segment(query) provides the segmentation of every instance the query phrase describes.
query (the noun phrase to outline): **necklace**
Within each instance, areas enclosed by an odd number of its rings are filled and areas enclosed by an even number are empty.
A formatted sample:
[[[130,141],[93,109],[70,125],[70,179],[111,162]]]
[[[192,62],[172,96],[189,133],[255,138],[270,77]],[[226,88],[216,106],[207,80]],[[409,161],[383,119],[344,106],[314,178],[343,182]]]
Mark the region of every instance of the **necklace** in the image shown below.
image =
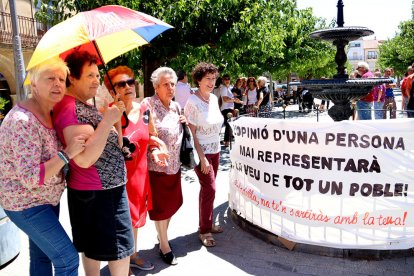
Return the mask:
[[[209,97],[206,99],[203,97],[201,92],[199,91],[198,90],[198,95],[204,102],[209,103],[209,98],[211,97]]]

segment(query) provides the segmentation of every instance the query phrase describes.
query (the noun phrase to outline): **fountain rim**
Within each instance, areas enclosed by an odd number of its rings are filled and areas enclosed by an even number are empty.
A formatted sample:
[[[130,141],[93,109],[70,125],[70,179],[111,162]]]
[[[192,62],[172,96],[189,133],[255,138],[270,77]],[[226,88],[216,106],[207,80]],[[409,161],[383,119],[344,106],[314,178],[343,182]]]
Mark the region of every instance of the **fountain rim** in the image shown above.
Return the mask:
[[[369,85],[379,84],[386,83],[392,83],[394,79],[390,78],[359,78],[355,79],[339,78],[335,78],[331,79],[320,79],[304,80],[300,82],[289,82],[289,85],[304,86],[314,86],[312,85],[321,86],[327,85],[325,86],[334,85],[346,85],[351,86],[364,84]]]
[[[374,31],[366,27],[358,26],[346,26],[342,27],[336,27],[325,29],[315,31],[311,33],[310,32],[310,37],[316,39],[321,39],[329,41],[340,39],[349,40],[356,40],[360,38],[360,37],[369,36],[374,34]],[[347,36],[343,34],[348,34],[348,36]]]

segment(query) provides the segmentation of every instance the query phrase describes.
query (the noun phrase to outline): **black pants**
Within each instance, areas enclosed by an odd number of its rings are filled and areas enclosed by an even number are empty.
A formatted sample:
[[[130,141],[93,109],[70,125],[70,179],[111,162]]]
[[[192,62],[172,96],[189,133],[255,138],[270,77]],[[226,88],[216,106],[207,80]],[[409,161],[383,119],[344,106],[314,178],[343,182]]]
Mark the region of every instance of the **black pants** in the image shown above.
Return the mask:
[[[228,122],[228,118],[227,115],[228,113],[232,113],[233,115],[233,109],[224,109],[226,110],[222,110],[221,112],[224,118],[225,131],[224,136],[224,142],[230,142],[231,128]]]

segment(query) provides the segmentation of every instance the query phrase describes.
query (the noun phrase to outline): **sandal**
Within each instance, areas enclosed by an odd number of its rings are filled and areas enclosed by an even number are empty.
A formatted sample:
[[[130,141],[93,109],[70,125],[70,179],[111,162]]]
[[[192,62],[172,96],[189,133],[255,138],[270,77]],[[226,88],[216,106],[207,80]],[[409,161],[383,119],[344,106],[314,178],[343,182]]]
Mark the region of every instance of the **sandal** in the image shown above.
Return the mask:
[[[217,244],[216,243],[211,233],[206,233],[204,234],[199,234],[199,238],[202,244],[206,247],[213,247]]]
[[[224,231],[224,229],[219,225],[214,225],[211,229],[211,233],[216,233],[214,234],[219,233],[223,233]]]
[[[131,257],[130,260],[130,267],[137,268],[144,271],[149,271],[154,269],[154,265],[151,262],[147,261],[144,260],[137,255],[135,257]]]

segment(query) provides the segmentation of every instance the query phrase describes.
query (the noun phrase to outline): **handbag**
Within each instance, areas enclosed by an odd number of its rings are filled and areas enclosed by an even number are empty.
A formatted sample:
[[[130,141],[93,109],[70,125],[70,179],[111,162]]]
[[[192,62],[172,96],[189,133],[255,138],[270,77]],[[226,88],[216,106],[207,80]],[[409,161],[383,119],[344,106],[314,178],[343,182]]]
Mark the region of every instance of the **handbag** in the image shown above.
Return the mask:
[[[194,150],[191,139],[191,135],[188,126],[184,123],[182,123],[183,131],[183,136],[180,151],[180,159],[182,166],[188,169],[192,169],[195,167],[196,163],[194,157]]]
[[[196,162],[194,156],[194,149],[191,137],[192,137],[190,131],[188,127],[185,123],[182,123],[183,133],[183,135],[180,150],[180,161],[182,166],[188,169],[192,169],[196,166]],[[180,116],[180,112],[178,107],[176,107],[178,113]]]

